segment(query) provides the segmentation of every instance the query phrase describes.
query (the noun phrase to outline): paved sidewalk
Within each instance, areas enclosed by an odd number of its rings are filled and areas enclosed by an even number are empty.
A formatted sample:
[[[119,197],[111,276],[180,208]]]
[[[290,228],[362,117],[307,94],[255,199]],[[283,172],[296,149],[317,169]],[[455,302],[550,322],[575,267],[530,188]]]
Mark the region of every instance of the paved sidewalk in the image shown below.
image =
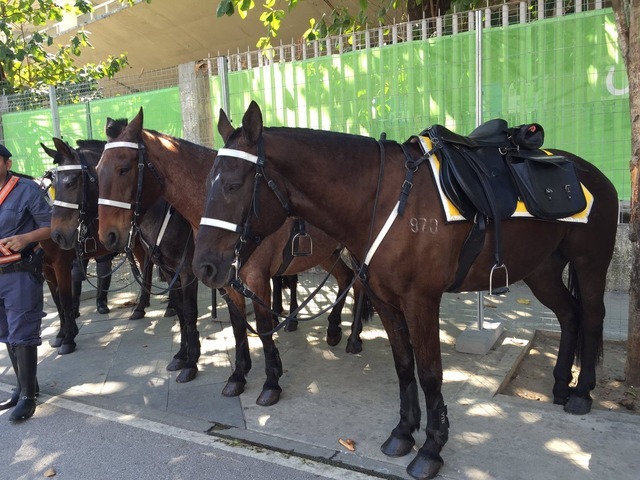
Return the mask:
[[[277,343],[285,371],[280,383],[284,391],[278,404],[267,408],[254,404],[265,379],[259,338],[250,338],[253,363],[245,392],[238,398],[225,398],[220,393],[231,371],[234,358],[233,338],[224,302],[218,302],[216,320],[211,319],[211,292],[201,285],[199,327],[202,344],[199,375],[187,385],[175,382],[176,374],[165,370],[177,348],[178,328],[175,318],[163,318],[167,298],[155,296],[144,320],[128,321],[130,307],[122,306],[135,298],[130,291],[110,294],[111,314],[97,315],[93,297],[82,301],[77,352],[61,357],[47,344],[57,331],[58,319],[49,297],[46,309],[50,313],[43,322],[43,345],[39,351],[39,381],[45,397],[66,399],[114,412],[114,417],[144,419],[193,432],[194,439],[210,434],[286,451],[369,473],[373,476],[409,478],[404,469],[414,455],[396,459],[386,458],[379,448],[397,422],[399,405],[396,378],[390,348],[378,318],[364,327],[364,352],[355,356],[344,353],[350,320],[348,311],[343,317],[344,340],[336,347],[328,347],[324,339],[327,324],[324,318],[301,323],[297,332],[277,334]],[[441,336],[444,367],[444,394],[451,423],[450,438],[442,453],[445,463],[440,477],[452,479],[507,479],[588,478],[637,479],[640,468],[640,418],[628,414],[595,410],[588,416],[569,416],[559,407],[496,394],[524,354],[536,328],[555,328],[553,316],[538,304],[525,287],[516,286],[508,296],[485,300],[487,321],[502,321],[506,331],[492,350],[483,356],[455,352],[455,338],[476,319],[476,294],[445,295],[441,311]],[[607,298],[608,311],[616,318],[604,336],[617,340],[626,329],[624,315],[625,295],[612,295]],[[9,391],[13,380],[4,348],[0,353],[0,392]],[[356,452],[349,452],[337,442],[341,438],[355,440]],[[32,433],[37,424],[38,413],[29,423]],[[415,436],[419,446],[424,440],[424,430]],[[321,294],[319,301],[331,301],[331,294]]]

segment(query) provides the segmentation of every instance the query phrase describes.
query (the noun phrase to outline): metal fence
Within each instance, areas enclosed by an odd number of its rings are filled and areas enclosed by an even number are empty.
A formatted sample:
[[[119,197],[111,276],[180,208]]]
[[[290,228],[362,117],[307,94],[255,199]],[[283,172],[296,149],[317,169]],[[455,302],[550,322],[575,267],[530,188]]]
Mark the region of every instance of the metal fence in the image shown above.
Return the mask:
[[[59,87],[50,91],[1,96],[2,138],[14,153],[16,168],[34,175],[49,167],[49,158],[42,153],[39,143],[51,144],[51,136],[60,136],[71,142],[84,138],[102,138],[106,117],[131,119],[143,106],[145,127],[214,147],[220,146],[215,127],[218,109],[224,108],[232,120],[238,121],[251,98],[260,101],[266,124],[321,128],[377,136],[383,131],[399,141],[436,122],[466,134],[480,121],[499,116],[518,123],[536,121],[544,125],[549,145],[573,151],[595,162],[616,183],[623,208],[630,195],[628,164],[631,152],[626,69],[618,51],[614,19],[606,1],[567,2],[535,0],[531,2],[514,2],[494,7],[378,27],[308,43],[297,42],[262,51],[237,52],[164,69],[85,84]],[[612,263],[610,289],[625,302],[629,264],[625,259],[629,239],[620,235],[619,254]],[[626,310],[623,305],[609,312],[620,325],[619,338],[626,336]]]

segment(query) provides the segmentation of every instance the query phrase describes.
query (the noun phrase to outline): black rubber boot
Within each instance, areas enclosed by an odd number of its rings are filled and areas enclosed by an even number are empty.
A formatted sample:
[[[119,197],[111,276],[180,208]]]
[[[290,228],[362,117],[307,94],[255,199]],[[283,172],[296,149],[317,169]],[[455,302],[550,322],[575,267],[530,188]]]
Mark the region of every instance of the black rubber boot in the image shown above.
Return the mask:
[[[18,374],[18,368],[16,355],[13,346],[9,344],[5,344],[16,376],[16,386],[10,398],[0,403],[0,410],[5,410],[14,407],[18,402],[20,395],[20,382]]]
[[[35,414],[36,407],[36,401],[37,381],[36,377],[37,367],[37,346],[26,346],[20,345],[14,347],[18,369],[18,376],[21,386],[20,397],[9,418],[12,421],[26,420]]]
[[[110,312],[110,310],[107,304],[107,297],[108,291],[110,287],[111,281],[111,275],[109,275],[104,278],[98,277],[97,288],[96,306],[98,313],[102,314],[106,314]]]
[[[77,281],[75,279],[72,283],[72,306],[75,317],[77,319],[80,315],[79,311],[80,299],[82,288],[82,281]]]

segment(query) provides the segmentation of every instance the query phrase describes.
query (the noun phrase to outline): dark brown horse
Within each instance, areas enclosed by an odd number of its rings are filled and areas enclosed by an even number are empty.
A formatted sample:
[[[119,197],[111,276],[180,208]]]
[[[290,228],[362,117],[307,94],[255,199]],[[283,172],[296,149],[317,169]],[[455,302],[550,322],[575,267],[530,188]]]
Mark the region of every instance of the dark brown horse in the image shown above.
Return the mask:
[[[175,281],[169,290],[170,302],[176,310],[179,321],[181,337],[180,348],[166,368],[170,371],[182,370],[175,380],[182,383],[192,380],[197,374],[197,364],[200,354],[200,342],[196,324],[198,315],[197,302],[198,284],[190,265],[194,247],[192,232],[184,217],[170,208],[166,201],[159,199],[140,217],[139,230],[134,247],[139,264],[143,266],[144,276],[141,288],[141,304],[148,307],[151,290],[151,278],[153,263],[157,264],[167,281],[171,281],[175,277]],[[96,168],[106,142],[95,140],[79,140],[76,150],[60,139],[53,138],[56,150],[47,149],[56,166],[53,182],[56,193],[52,218],[52,238],[63,248],[76,250],[87,255],[103,254],[108,251],[97,238],[98,186]]]
[[[125,244],[131,223],[132,210],[113,206],[115,201],[121,204],[138,202],[144,207],[162,196],[185,216],[196,232],[199,227],[206,194],[205,181],[216,156],[216,151],[176,138],[143,128],[143,115],[141,110],[104,153],[98,167],[101,202],[112,202],[99,206],[100,238],[109,249],[118,250]],[[264,239],[252,261],[242,266],[239,276],[262,302],[254,302],[257,328],[263,344],[267,377],[257,403],[261,405],[272,405],[279,400],[281,389],[279,379],[283,372],[281,360],[271,334],[265,334],[273,329],[272,316],[269,309],[271,292],[270,279],[275,274],[290,275],[302,272],[317,265],[329,270],[337,280],[341,294],[350,288],[353,273],[339,257],[338,243],[311,225],[307,225],[307,233],[313,237],[313,255],[294,257],[284,270],[279,272],[283,264],[283,250],[291,248],[289,240],[291,229],[290,222],[276,234]],[[228,288],[230,314],[236,345],[236,367],[223,390],[224,396],[236,396],[242,393],[251,364],[247,336],[245,301],[234,289]],[[347,297],[343,296],[330,313],[327,340],[330,346],[337,345],[341,338],[340,313]],[[359,351],[359,328],[352,329],[347,351]]]
[[[75,170],[57,176],[65,179],[59,178],[59,190],[58,206],[54,203],[52,211],[52,238],[57,245],[64,250],[76,251],[77,257],[77,248],[81,249],[80,255],[85,259],[98,257],[111,253],[97,239],[97,230],[92,232],[97,216],[97,205],[93,206],[86,204],[90,199],[83,198],[85,185],[82,174],[78,175],[81,170]],[[55,166],[70,165],[70,148],[62,139],[53,138],[55,149],[50,148],[41,143],[42,149],[52,158]],[[134,319],[144,318],[145,309],[149,304],[149,288],[152,270],[145,272],[147,287],[142,289],[137,302],[129,318]],[[143,261],[146,254],[139,243],[133,251],[139,261]],[[85,244],[79,246],[78,241],[81,224],[88,230],[82,234]],[[92,184],[92,178],[97,190],[97,178],[89,176],[87,171],[85,181]],[[95,157],[96,152],[95,147],[92,151],[87,149],[87,155]],[[66,227],[65,235],[61,234],[60,228],[64,223]],[[55,341],[51,342],[51,346],[55,347],[60,346],[55,344],[59,339],[58,335]],[[53,183],[57,179],[51,178],[54,191],[56,187]],[[53,178],[53,170],[47,173]],[[55,249],[51,250],[50,256],[55,254]],[[98,160],[102,149],[97,154]],[[59,206],[66,203],[67,207]]]
[[[204,217],[220,221],[219,228],[201,228],[197,236],[194,271],[205,284],[215,287],[227,284],[234,261],[246,262],[256,246],[250,238],[267,235],[279,228],[290,214],[305,218],[344,244],[361,266],[373,302],[388,333],[399,381],[401,419],[381,448],[389,456],[407,455],[414,445],[413,432],[420,428],[419,386],[426,396],[426,441],[406,470],[415,478],[432,478],[444,464],[440,452],[449,437],[447,411],[442,394],[442,367],[439,336],[439,309],[442,295],[454,283],[462,245],[469,232],[470,222],[447,223],[429,166],[416,163],[403,215],[393,217],[407,179],[409,160],[428,159],[415,136],[402,144],[353,135],[297,128],[264,128],[260,109],[253,101],[244,115],[241,128],[235,129],[222,111],[218,128],[226,142],[207,180],[208,192]],[[503,254],[509,282],[524,280],[536,297],[556,314],[562,330],[557,363],[554,370],[554,401],[573,414],[585,414],[591,410],[590,391],[595,387],[596,367],[602,348],[605,280],[615,241],[618,199],[612,183],[594,166],[572,154],[555,151],[574,161],[580,180],[595,198],[586,224],[517,218],[502,221]],[[479,256],[456,291],[488,291],[491,267],[494,263],[494,234],[492,230]],[[576,387],[570,388],[572,363],[578,352],[581,368]],[[573,291],[563,283],[563,270],[568,264],[575,283]],[[239,248],[240,233],[233,227],[239,224],[252,233]],[[503,271],[493,281],[506,283]],[[257,204],[262,215],[252,216]]]

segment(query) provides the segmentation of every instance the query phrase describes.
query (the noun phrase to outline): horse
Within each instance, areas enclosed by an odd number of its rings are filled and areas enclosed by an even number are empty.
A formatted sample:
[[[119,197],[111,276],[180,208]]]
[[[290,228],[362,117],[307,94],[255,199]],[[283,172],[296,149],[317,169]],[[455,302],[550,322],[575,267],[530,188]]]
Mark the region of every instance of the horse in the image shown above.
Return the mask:
[[[113,142],[108,143],[97,168],[101,198],[104,203],[99,206],[99,237],[108,249],[120,250],[126,241],[132,218],[131,210],[111,206],[126,203],[137,202],[144,207],[162,196],[187,218],[194,231],[198,230],[205,201],[205,180],[216,156],[216,151],[190,142],[151,130],[143,129],[143,112],[141,108],[136,116]],[[255,295],[253,303],[257,327],[264,351],[266,380],[256,402],[260,406],[269,406],[278,402],[282,390],[278,382],[284,370],[273,337],[273,321],[269,303],[271,288],[269,279],[275,275],[291,275],[305,271],[319,264],[337,279],[339,290],[339,299],[330,313],[326,341],[331,346],[337,345],[342,337],[340,314],[353,279],[353,273],[340,258],[338,243],[312,225],[306,224],[306,233],[313,238],[313,253],[307,256],[294,256],[287,265],[283,260],[292,249],[290,240],[292,221],[273,235],[263,239],[257,255],[240,269],[239,276]],[[222,391],[223,396],[238,396],[243,392],[251,362],[247,337],[245,301],[242,295],[232,288],[225,289],[236,346],[235,368]],[[347,351],[356,352],[362,348],[360,339],[361,323],[356,322],[348,342]],[[369,310],[362,308],[362,318],[369,317]]]
[[[52,232],[52,240],[63,250],[73,250],[77,248],[81,248],[79,255],[85,259],[98,257],[111,253],[96,239],[97,235],[91,235],[91,231],[83,233],[85,243],[79,245],[77,241],[79,234],[81,221],[84,222],[83,216],[87,214],[83,209],[91,206],[81,204],[87,200],[80,196],[74,199],[79,203],[66,203],[73,206],[71,210],[60,206],[56,207],[55,202],[52,211],[52,223],[58,226],[69,217],[72,225],[76,224],[76,235],[63,236],[53,227]],[[129,318],[131,320],[139,319],[145,317],[145,309],[149,304],[149,291],[151,279],[151,267],[145,273],[145,288],[141,289],[139,297]],[[59,157],[70,148],[62,140],[54,138],[54,145],[66,145],[61,149],[53,149],[41,143],[41,147],[46,154],[53,159],[54,164],[62,165],[64,160]],[[70,195],[64,191],[70,189],[78,190],[77,179],[73,178],[73,185],[64,185],[64,189],[60,193],[63,198],[71,198],[75,194]],[[145,253],[140,244],[135,246],[134,253],[139,262],[145,259]],[[60,341],[58,335],[55,340],[49,343],[54,347],[60,347],[56,343]],[[94,220],[90,220],[86,228],[92,230]],[[45,175],[53,178],[54,172],[50,171]],[[73,296],[79,296],[79,292],[73,292]],[[79,298],[75,298],[75,303],[79,303]],[[78,210],[78,214],[73,213],[74,210]],[[58,197],[58,204],[62,201]],[[51,254],[55,254],[55,247]],[[91,181],[88,176],[86,181]],[[78,252],[72,259],[78,256]]]
[[[260,107],[253,101],[244,114],[240,128],[234,128],[222,110],[217,127],[225,142],[207,179],[208,192],[203,223],[218,225],[199,229],[193,268],[202,282],[213,288],[227,284],[235,262],[248,262],[258,247],[253,240],[277,230],[291,214],[306,219],[346,246],[359,266],[359,272],[388,335],[398,376],[400,399],[400,421],[380,448],[385,455],[396,457],[408,454],[416,443],[412,434],[420,428],[421,414],[414,368],[426,400],[426,440],[406,469],[415,478],[433,478],[444,464],[440,453],[448,438],[449,420],[442,392],[442,365],[439,336],[439,309],[442,295],[455,282],[461,249],[469,232],[469,222],[447,222],[436,182],[428,163],[433,150],[424,151],[419,136],[413,136],[403,143],[355,135],[302,128],[264,127]],[[503,267],[492,277],[496,285],[523,280],[542,303],[555,313],[562,329],[557,362],[554,369],[553,400],[571,414],[588,414],[592,404],[590,392],[595,386],[596,365],[602,353],[605,281],[616,237],[618,201],[614,185],[594,166],[570,152],[548,150],[573,161],[580,182],[595,198],[586,223],[547,221],[532,217],[502,220]],[[452,291],[488,291],[494,261],[495,232],[487,230],[487,241],[459,286]],[[581,363],[576,387],[570,388],[574,358]],[[568,264],[571,282],[566,286],[562,274]]]
[[[165,280],[171,281],[172,276],[176,279],[169,289],[170,302],[176,310],[180,326],[180,348],[166,368],[170,371],[180,371],[176,378],[177,382],[184,383],[192,380],[198,372],[197,362],[200,356],[200,341],[196,324],[198,315],[197,306],[198,282],[190,268],[194,248],[192,231],[183,216],[172,210],[167,202],[161,199],[152,205],[141,217],[139,225],[140,234],[133,246],[133,250],[144,272],[139,305],[148,306],[151,289],[151,277],[153,264],[157,264]],[[42,146],[54,159],[56,167],[53,180],[56,194],[52,217],[52,238],[62,249],[77,250],[80,254],[102,255],[108,251],[101,242],[95,240],[97,234],[98,186],[96,168],[106,142],[97,140],[77,140],[78,148],[74,149],[61,139],[53,138],[55,150]]]

